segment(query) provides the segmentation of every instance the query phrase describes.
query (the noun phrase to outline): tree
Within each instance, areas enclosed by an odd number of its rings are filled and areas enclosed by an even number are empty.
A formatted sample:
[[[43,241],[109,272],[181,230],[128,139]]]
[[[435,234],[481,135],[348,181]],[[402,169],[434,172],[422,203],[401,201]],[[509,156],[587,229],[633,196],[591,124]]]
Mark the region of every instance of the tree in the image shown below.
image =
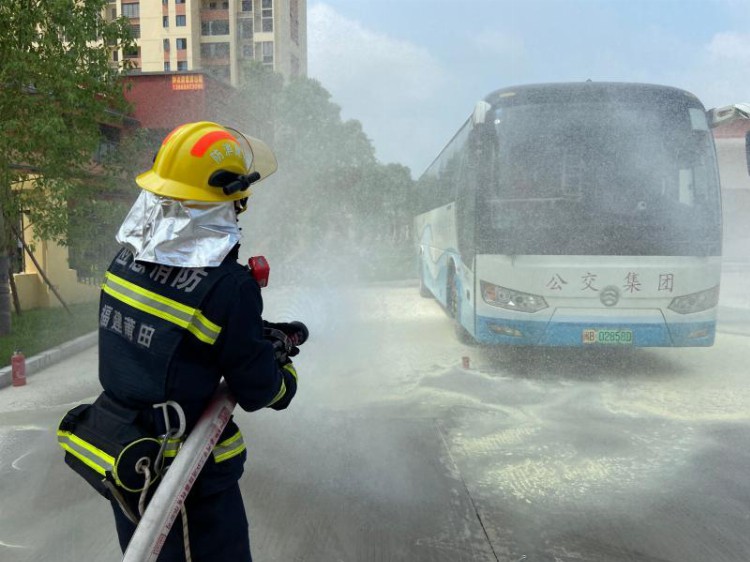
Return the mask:
[[[163,139],[162,133],[148,129],[138,129],[125,133],[115,147],[97,156],[97,173],[90,178],[90,189],[75,200],[68,202],[66,240],[69,250],[69,266],[77,272],[79,279],[84,278],[93,283],[100,281],[119,246],[115,238],[114,233],[123,220],[139,193],[133,179],[136,175],[151,167],[153,156],[158,150]]]
[[[385,165],[379,163],[375,166],[370,166],[362,179],[355,187],[357,195],[355,200],[357,216],[362,217],[362,227],[359,234],[383,246],[393,247],[410,241],[411,222],[415,213],[412,201],[413,183],[408,167],[394,163]]]
[[[250,134],[255,137],[262,139],[270,145],[274,143],[276,108],[278,99],[284,87],[283,77],[267,66],[257,61],[244,61],[242,69],[239,90],[245,119],[253,125]]]
[[[271,142],[279,162],[279,170],[254,196],[259,212],[254,214],[255,205],[251,205],[246,227],[254,242],[260,242],[264,252],[271,254],[274,264],[283,267],[289,262],[291,272],[307,265],[326,263],[338,278],[355,278],[364,271],[368,276],[379,267],[371,265],[383,257],[402,256],[411,251],[409,235],[412,218],[411,190],[412,184],[409,169],[397,164],[385,165],[377,161],[372,144],[358,120],[342,120],[340,107],[332,101],[330,93],[316,80],[302,77],[292,79],[288,83],[272,82],[268,70],[260,67],[247,67],[245,87],[272,99],[247,99],[247,111],[252,130],[267,131],[267,123],[273,124],[273,130],[260,137]],[[263,102],[263,121],[257,110]],[[320,266],[307,271],[321,271]]]
[[[357,120],[342,122],[339,105],[332,103],[330,94],[315,79],[297,78],[286,84],[279,101],[276,122],[276,150],[280,165],[279,176],[276,186],[283,200],[294,203],[285,207],[284,218],[295,226],[287,231],[283,241],[286,246],[284,254],[298,261],[318,259],[320,254],[342,256],[351,254],[352,233],[355,228],[354,188],[368,167],[375,165],[374,148]]]
[[[250,240],[271,256],[274,268],[294,272],[313,264],[308,272],[320,272],[322,262],[338,277],[356,278],[362,272],[371,277],[385,257],[392,264],[411,252],[410,227],[413,215],[412,182],[409,169],[397,164],[382,164],[377,161],[372,144],[358,120],[342,120],[340,107],[332,101],[330,93],[316,80],[302,77],[292,79],[285,85],[281,77],[259,63],[245,66],[241,87],[244,113],[252,134],[270,143],[280,164],[278,172],[258,189],[251,202],[248,220],[242,221]],[[408,263],[408,274],[414,268]]]
[[[5,226],[0,231],[0,336],[10,332],[10,306],[7,296],[8,249],[13,240],[10,226],[17,223],[19,213],[23,211],[34,225],[37,233],[45,238],[64,242],[67,233],[68,201],[84,198],[92,192],[92,156],[100,141],[100,125],[116,119],[117,112],[125,108],[119,77],[124,65],[111,62],[113,50],[132,48],[133,42],[127,19],[107,21],[104,16],[107,0],[3,0],[0,4],[0,133],[0,212]],[[26,180],[33,180],[33,188],[19,189]]]

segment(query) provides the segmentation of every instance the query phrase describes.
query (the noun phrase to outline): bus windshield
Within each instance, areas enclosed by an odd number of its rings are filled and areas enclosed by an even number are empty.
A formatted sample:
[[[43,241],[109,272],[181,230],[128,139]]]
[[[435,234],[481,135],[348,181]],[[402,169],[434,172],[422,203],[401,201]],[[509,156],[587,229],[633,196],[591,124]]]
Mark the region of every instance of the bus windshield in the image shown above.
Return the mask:
[[[658,104],[588,101],[559,104],[549,103],[496,106],[487,120],[491,138],[479,165],[486,172],[478,193],[478,208],[483,214],[477,228],[478,249],[481,253],[603,255],[717,255],[720,250],[720,196],[713,143],[703,108],[684,103]]]

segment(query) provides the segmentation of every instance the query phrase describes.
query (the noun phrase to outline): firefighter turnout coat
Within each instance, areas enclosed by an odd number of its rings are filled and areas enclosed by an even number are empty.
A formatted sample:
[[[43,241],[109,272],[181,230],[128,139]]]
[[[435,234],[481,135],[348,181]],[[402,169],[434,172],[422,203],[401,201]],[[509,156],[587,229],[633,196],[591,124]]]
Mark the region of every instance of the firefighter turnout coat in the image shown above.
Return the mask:
[[[212,268],[184,268],[134,261],[132,252],[121,249],[110,266],[102,290],[99,313],[99,378],[104,390],[92,410],[80,414],[89,420],[76,426],[76,415],[61,424],[58,437],[66,453],[66,462],[89,468],[88,481],[96,487],[98,478],[110,478],[118,453],[134,436],[122,437],[112,450],[106,451],[86,437],[86,424],[95,433],[124,431],[111,419],[125,420],[120,425],[137,425],[141,434],[157,438],[165,432],[163,411],[152,406],[169,401],[177,402],[184,413],[187,434],[195,425],[223,377],[241,409],[252,411],[266,407],[285,409],[295,394],[297,383],[294,369],[283,369],[277,364],[272,344],[263,338],[262,303],[260,288],[248,269],[237,263],[239,245],[235,247],[219,266]],[[247,447],[236,424],[230,421],[194,487],[203,496],[234,486],[242,473]],[[176,447],[169,446],[164,454],[174,456]],[[115,467],[113,480],[122,487]],[[106,435],[98,440],[108,442]]]

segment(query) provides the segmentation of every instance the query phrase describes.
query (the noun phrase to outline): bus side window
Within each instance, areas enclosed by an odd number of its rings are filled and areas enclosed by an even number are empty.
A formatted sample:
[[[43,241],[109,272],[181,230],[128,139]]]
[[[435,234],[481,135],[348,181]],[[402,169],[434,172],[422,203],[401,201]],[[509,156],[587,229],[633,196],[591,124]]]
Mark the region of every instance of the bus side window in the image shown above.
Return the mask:
[[[460,154],[454,152],[446,161],[444,166],[441,170],[439,180],[439,201],[442,206],[454,200],[457,184],[460,162]]]
[[[489,185],[493,176],[492,170],[494,158],[496,139],[493,128],[485,124],[477,124],[469,134],[464,148],[461,152],[462,156],[457,182],[459,187],[456,196],[456,220],[458,247],[463,263],[468,266],[472,267],[476,249],[477,206],[477,192],[482,189],[487,190],[493,188]]]
[[[708,141],[705,133],[695,133],[683,147],[678,154],[679,180],[678,202],[683,205],[692,206],[705,202],[707,198],[707,188],[710,183],[707,164],[704,157],[705,151],[705,145]]]
[[[692,206],[694,205],[694,178],[693,169],[679,169],[679,183],[678,202],[683,205]]]

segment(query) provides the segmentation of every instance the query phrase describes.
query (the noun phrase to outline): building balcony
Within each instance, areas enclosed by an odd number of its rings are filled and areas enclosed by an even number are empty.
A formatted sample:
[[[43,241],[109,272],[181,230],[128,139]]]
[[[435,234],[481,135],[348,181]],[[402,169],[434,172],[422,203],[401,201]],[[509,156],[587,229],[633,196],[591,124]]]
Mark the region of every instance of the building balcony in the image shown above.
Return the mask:
[[[201,7],[201,11],[226,10],[228,10],[229,6],[228,0],[203,0]]]
[[[207,55],[201,57],[202,62],[205,67],[208,68],[220,66],[227,66],[230,64],[230,60],[228,56],[215,56],[217,57]]]
[[[201,20],[201,37],[222,36],[227,36],[230,32],[230,25],[228,19],[215,19],[211,20]]]
[[[200,9],[200,17],[201,21],[228,20],[229,20],[229,11],[226,9]]]

